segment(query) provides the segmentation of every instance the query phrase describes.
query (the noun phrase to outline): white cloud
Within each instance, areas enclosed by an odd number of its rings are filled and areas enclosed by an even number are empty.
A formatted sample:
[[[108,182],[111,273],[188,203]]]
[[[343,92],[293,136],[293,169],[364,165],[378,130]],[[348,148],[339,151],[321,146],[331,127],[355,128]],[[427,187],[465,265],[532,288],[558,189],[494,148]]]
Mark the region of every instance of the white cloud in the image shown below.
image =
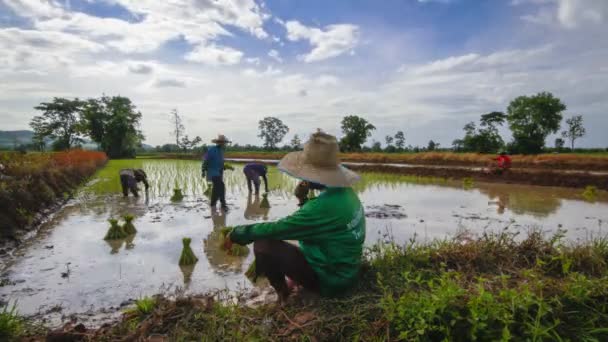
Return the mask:
[[[185,59],[189,61],[198,62],[216,66],[223,65],[231,65],[238,64],[243,56],[241,51],[231,48],[218,46],[214,44],[208,45],[199,45],[192,51],[185,56]]]
[[[280,56],[280,54],[277,50],[273,49],[268,52],[268,56],[278,62],[281,63],[283,62],[283,60]]]
[[[511,4],[516,5],[532,4],[541,6],[535,14],[527,14],[521,17],[526,21],[538,24],[552,24],[556,23],[564,27],[571,29],[583,26],[607,24],[608,20],[608,1],[604,0],[514,0]]]
[[[280,69],[273,68],[272,66],[268,66],[265,70],[261,71],[255,70],[257,69],[250,68],[244,69],[242,73],[244,76],[253,77],[261,77],[274,76],[282,74],[282,70]]]
[[[307,40],[313,49],[307,54],[300,57],[306,62],[315,62],[338,56],[355,48],[358,42],[359,36],[359,30],[358,26],[350,24],[339,24],[329,25],[322,29],[306,26],[297,21],[289,21],[284,24],[287,31],[287,39],[291,41]]]

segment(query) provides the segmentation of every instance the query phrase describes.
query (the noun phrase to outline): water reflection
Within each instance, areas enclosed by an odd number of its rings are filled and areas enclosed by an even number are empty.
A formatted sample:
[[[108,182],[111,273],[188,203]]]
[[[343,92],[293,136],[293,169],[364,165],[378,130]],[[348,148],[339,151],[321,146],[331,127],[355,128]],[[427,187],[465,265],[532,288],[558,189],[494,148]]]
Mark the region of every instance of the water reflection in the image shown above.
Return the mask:
[[[268,220],[268,216],[269,214],[270,208],[261,208],[261,197],[259,194],[255,194],[249,193],[247,199],[246,210],[245,208],[244,215],[245,219],[250,220],[257,220],[261,219],[264,220]]]
[[[213,222],[214,229],[209,234],[204,241],[204,251],[207,257],[208,262],[214,270],[220,273],[227,272],[234,272],[239,273],[243,271],[243,263],[247,256],[236,256],[230,255],[222,248],[223,242],[223,237],[220,230],[226,226],[226,216],[228,215],[220,210],[211,210],[211,218]]]
[[[192,275],[193,275],[196,264],[192,264],[194,265],[179,265],[181,271],[183,276],[183,280],[184,286],[185,289],[189,289],[192,279]]]
[[[546,217],[556,212],[561,206],[561,197],[557,197],[550,189],[537,187],[536,191],[530,191],[530,187],[526,187],[500,184],[493,184],[489,185],[484,184],[479,187],[479,191],[487,195],[489,199],[489,204],[496,205],[498,214],[504,214],[506,208],[519,215],[528,214],[538,217]]]

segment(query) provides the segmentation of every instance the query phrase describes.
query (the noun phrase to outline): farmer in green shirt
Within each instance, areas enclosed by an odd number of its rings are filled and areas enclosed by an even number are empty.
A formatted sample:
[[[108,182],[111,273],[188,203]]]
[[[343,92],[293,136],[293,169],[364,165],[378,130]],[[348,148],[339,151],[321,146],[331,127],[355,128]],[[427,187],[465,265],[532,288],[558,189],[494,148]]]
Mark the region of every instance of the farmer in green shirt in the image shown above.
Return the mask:
[[[289,296],[290,290],[288,283],[294,283],[325,296],[332,296],[342,293],[356,282],[361,262],[363,245],[365,238],[365,215],[360,200],[350,186],[360,179],[358,175],[340,165],[338,158],[338,145],[335,137],[319,131],[311,136],[301,152],[292,152],[285,156],[278,165],[279,170],[299,179],[304,180],[323,189],[319,196],[306,202],[300,209],[291,215],[277,221],[235,227],[229,235],[227,243],[247,244],[252,243],[256,259],[256,272],[267,277],[283,301]],[[283,240],[299,240],[299,247],[293,245]]]

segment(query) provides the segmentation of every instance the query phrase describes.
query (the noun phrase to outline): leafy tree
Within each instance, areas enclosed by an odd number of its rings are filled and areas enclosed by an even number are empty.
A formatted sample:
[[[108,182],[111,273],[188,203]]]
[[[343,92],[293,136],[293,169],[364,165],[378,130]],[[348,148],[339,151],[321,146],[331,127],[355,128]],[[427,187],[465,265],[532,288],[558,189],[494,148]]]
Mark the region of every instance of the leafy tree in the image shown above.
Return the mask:
[[[283,123],[279,118],[273,117],[266,117],[259,121],[259,128],[260,132],[258,136],[264,140],[264,147],[267,149],[276,149],[276,147],[283,139],[289,130],[288,126]]]
[[[295,150],[300,149],[301,147],[301,141],[298,135],[299,134],[295,134],[290,143],[290,147]]]
[[[492,112],[491,113],[483,114],[480,119],[480,128],[478,129],[475,123],[471,122],[465,125],[463,128],[465,135],[463,139],[458,139],[453,142],[453,148],[458,151],[471,151],[483,153],[496,153],[504,144],[504,142],[498,131],[497,125],[501,125],[505,122],[506,116],[503,112]]]
[[[77,98],[72,100],[64,98],[59,98],[55,97],[51,103],[44,102],[33,108],[43,112],[42,115],[36,116],[31,120],[30,125],[34,129],[35,140],[39,142],[44,141],[45,138],[50,138],[54,140],[53,145],[54,150],[69,149],[83,141],[81,137],[83,131],[80,118],[84,103]]]
[[[132,103],[129,98],[118,96],[111,97],[107,96],[103,96],[99,99],[92,99],[88,100],[83,111],[83,126],[91,139],[100,145],[101,149],[107,153],[109,157],[113,158],[134,157],[137,149],[144,137],[139,129],[139,125],[142,115]]]
[[[375,126],[374,126],[366,120],[360,117],[353,115],[344,117],[341,123],[342,131],[344,135],[340,141],[340,147],[345,152],[356,151],[360,151],[362,146],[371,135],[371,131],[375,130]]]
[[[440,145],[440,144],[435,142],[432,140],[431,139],[428,143],[427,148],[428,151],[434,151],[438,149]]]
[[[372,143],[371,151],[374,152],[382,152],[382,147],[380,142],[374,140]]]
[[[514,137],[513,147],[516,152],[525,153],[540,153],[545,144],[546,137],[551,133],[555,133],[559,130],[562,117],[562,113],[566,108],[559,98],[554,97],[551,93],[546,92],[542,92],[532,96],[521,96],[511,101],[507,109],[507,120]]]
[[[568,129],[562,132],[562,137],[565,139],[569,139],[571,143],[571,149],[574,150],[574,143],[576,139],[581,138],[586,134],[586,130],[583,124],[583,119],[582,115],[576,115],[566,120],[566,124],[568,125]]]
[[[564,147],[565,145],[565,141],[561,138],[556,138],[555,141],[555,149],[559,151],[561,151]]]
[[[398,131],[395,135],[395,145],[399,150],[403,150],[405,146],[405,136],[403,131]]]
[[[172,133],[175,137],[176,145],[180,145],[182,141],[182,136],[184,135],[185,129],[182,118],[179,114],[177,110],[178,109],[173,109],[170,114],[169,118],[171,125],[172,129]]]
[[[188,135],[184,135],[186,136],[182,137],[179,145],[184,152],[194,149],[202,140],[199,136],[197,136],[191,140],[189,139]]]

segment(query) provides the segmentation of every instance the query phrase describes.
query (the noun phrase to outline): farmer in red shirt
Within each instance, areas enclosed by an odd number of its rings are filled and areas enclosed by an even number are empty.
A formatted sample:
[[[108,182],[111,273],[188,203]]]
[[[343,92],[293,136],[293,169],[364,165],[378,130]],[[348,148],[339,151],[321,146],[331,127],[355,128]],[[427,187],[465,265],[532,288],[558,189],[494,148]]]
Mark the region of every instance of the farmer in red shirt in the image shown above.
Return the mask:
[[[511,168],[511,159],[507,154],[506,152],[502,151],[497,158],[493,159],[497,161],[495,171],[495,173],[499,174],[503,173]]]

